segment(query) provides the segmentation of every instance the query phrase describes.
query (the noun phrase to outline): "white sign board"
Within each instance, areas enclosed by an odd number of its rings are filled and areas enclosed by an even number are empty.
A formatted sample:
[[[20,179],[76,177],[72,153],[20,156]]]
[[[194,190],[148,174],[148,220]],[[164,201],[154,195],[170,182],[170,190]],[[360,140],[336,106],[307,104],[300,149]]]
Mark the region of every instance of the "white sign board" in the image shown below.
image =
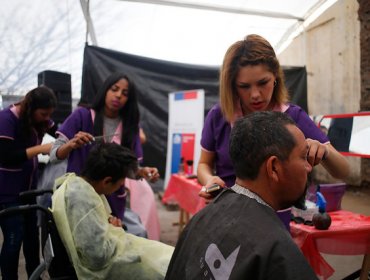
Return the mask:
[[[183,163],[183,170],[187,175],[195,174],[200,154],[200,142],[204,119],[204,90],[201,89],[197,90],[192,90],[169,93],[169,112],[168,133],[167,156],[165,182],[164,185],[166,187],[171,174],[179,172],[180,163]]]

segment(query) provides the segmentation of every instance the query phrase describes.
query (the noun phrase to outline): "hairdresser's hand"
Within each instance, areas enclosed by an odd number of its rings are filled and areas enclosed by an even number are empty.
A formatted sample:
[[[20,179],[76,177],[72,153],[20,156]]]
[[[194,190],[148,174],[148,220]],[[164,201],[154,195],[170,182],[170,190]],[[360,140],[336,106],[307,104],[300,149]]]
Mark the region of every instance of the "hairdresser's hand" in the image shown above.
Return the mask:
[[[72,149],[77,149],[85,145],[90,144],[94,141],[94,136],[86,132],[80,131],[72,138],[72,139],[67,142],[67,145]]]
[[[26,151],[27,158],[30,159],[40,154],[45,154],[43,155],[49,154],[52,146],[52,143],[48,143],[46,144],[38,145],[27,148]]]
[[[108,222],[114,226],[117,227],[122,227],[122,222],[119,218],[112,216],[111,216],[108,218]]]
[[[329,150],[328,145],[320,143],[319,141],[308,138],[307,137],[306,141],[309,147],[307,155],[307,160],[312,167],[317,165],[318,164],[323,160],[327,159],[329,154]]]
[[[215,184],[217,184],[224,188],[226,186],[225,182],[219,177],[217,176],[213,176],[209,178],[205,186],[203,186],[201,190],[198,194],[201,197],[205,199],[206,203],[207,204],[211,202],[215,196],[211,193],[207,193],[206,190],[208,188]]]
[[[149,181],[154,183],[155,182],[159,179],[160,175],[158,172],[158,169],[154,167],[143,167],[139,169],[138,174],[139,176],[144,178]]]
[[[39,146],[40,148],[40,153],[44,155],[46,155],[50,154],[50,151],[52,147],[53,143],[46,143],[48,144],[43,144]]]

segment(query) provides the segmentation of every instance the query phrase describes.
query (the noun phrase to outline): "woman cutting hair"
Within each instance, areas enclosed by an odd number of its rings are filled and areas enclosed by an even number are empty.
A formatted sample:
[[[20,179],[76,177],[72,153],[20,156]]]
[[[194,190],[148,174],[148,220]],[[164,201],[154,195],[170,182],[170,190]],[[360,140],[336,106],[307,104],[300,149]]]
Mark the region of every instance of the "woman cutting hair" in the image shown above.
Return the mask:
[[[211,108],[206,118],[202,134],[201,143],[202,148],[197,171],[199,181],[206,187],[217,184],[223,187],[230,187],[234,185],[235,175],[229,155],[229,139],[231,128],[236,119],[256,111],[277,111],[286,113],[292,118],[305,135],[309,150],[307,155],[309,163],[313,166],[320,164],[335,178],[343,179],[349,175],[349,166],[347,161],[330,143],[328,138],[299,106],[289,103],[288,92],[284,82],[283,72],[275,53],[269,42],[261,36],[253,34],[245,37],[245,39],[232,44],[226,52],[220,72],[220,103]],[[210,200],[213,196],[202,190],[199,195]]]
[[[80,174],[92,145],[95,140],[106,142],[112,142],[130,149],[134,151],[139,161],[142,160],[143,153],[139,133],[139,112],[135,87],[132,81],[125,75],[121,73],[112,73],[104,82],[97,94],[91,108],[79,107],[69,116],[55,134],[59,135],[52,149],[51,156],[51,161],[68,159],[67,172],[73,172]],[[126,196],[124,185],[107,198],[112,209],[112,214],[122,220],[124,215]],[[157,168],[151,167],[143,167],[138,169],[138,177],[142,177],[153,182],[159,178],[159,174]],[[146,189],[151,187],[146,185]]]
[[[50,117],[57,105],[57,100],[52,90],[44,86],[40,86],[28,92],[22,101],[0,111],[0,210],[21,205],[19,194],[24,191],[36,188],[38,176],[38,160],[37,156],[40,154],[49,154],[52,144],[41,144],[44,134],[53,124]],[[1,249],[0,262],[2,279],[18,279],[18,266],[20,250],[23,242],[23,252],[25,257],[27,273],[29,277],[39,264],[39,238],[36,213],[32,212],[25,215],[14,215],[0,220],[0,225],[3,233],[4,239]],[[28,201],[31,204],[36,201]]]

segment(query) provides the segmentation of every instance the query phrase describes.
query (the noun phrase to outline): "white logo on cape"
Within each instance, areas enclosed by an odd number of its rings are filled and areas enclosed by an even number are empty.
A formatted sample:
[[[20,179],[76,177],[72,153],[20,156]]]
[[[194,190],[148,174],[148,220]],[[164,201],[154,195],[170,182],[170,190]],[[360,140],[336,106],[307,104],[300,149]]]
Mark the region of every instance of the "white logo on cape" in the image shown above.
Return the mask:
[[[240,245],[225,259],[223,255],[218,248],[216,244],[212,243],[207,249],[205,256],[205,260],[213,275],[215,279],[216,280],[225,280],[229,279],[230,275],[235,264],[236,260],[240,247]]]

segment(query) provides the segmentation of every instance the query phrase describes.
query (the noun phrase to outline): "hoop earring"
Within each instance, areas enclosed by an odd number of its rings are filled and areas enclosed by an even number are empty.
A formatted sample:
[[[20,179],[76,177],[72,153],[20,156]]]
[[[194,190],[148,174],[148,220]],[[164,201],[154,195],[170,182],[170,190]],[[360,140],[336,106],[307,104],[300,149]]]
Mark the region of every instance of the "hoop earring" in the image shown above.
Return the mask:
[[[277,84],[277,80],[275,80],[274,83],[274,88]]]

